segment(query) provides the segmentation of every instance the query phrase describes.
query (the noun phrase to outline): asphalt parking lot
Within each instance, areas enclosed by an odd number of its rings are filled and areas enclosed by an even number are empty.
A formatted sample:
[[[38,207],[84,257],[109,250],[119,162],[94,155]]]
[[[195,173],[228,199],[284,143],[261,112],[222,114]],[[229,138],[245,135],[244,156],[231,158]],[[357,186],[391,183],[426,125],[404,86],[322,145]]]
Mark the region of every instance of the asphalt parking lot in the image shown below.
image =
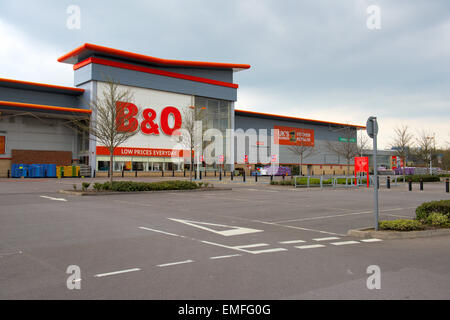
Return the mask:
[[[174,192],[83,197],[59,194],[59,189],[71,189],[74,183],[81,184],[79,179],[55,180],[1,179],[0,187],[0,298],[5,299],[450,299],[450,237],[439,237],[403,240],[379,240],[366,241],[346,236],[349,229],[373,226],[373,192],[364,188],[296,189],[284,186],[272,186],[267,183],[220,182],[210,178],[215,185],[230,186],[232,190],[205,192]],[[380,190],[380,219],[394,219],[414,216],[414,209],[423,202],[450,198],[441,184],[427,184],[424,191],[408,191],[406,185]],[[381,289],[369,290],[366,284],[369,265],[378,265],[381,271]],[[80,289],[69,290],[67,286],[67,267],[78,266],[80,273],[73,283],[79,283]]]

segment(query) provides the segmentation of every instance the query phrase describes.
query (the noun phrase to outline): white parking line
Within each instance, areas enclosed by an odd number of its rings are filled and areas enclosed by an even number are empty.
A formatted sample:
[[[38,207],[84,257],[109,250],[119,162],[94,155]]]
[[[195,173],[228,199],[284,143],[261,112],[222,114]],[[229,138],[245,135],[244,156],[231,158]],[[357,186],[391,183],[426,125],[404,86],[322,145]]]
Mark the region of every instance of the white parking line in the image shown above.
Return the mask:
[[[288,244],[303,243],[307,241],[302,240],[291,240],[289,241],[281,241],[278,243],[283,244]]]
[[[159,230],[143,227],[138,227],[141,229],[155,232],[164,234],[177,237],[181,237],[184,238],[185,236],[175,234]]]
[[[382,241],[381,239],[373,238],[369,239],[364,239],[360,240],[360,241],[368,243],[373,242],[378,242]]]
[[[356,244],[361,243],[358,241],[343,241],[341,242],[335,242],[331,243],[332,245],[339,246],[343,245]]]
[[[103,277],[113,275],[125,273],[137,271],[139,271],[142,269],[138,268],[132,268],[134,269],[129,269],[118,271],[108,273],[100,274],[95,275],[95,277]]]
[[[302,249],[306,249],[321,248],[325,247],[325,245],[317,244],[313,245],[309,245],[299,246],[295,246],[295,248]]]
[[[184,260],[186,261],[181,261],[177,262],[169,263],[157,265],[159,267],[163,267],[176,265],[190,263],[195,262],[192,260]]]
[[[241,254],[232,254],[234,255],[230,255],[218,256],[208,258],[213,260],[216,259],[222,259],[234,257],[241,256]]]
[[[324,238],[316,238],[311,240],[318,241],[325,241],[334,240],[338,240],[341,238],[337,237],[328,237]]]
[[[274,252],[287,251],[287,249],[283,248],[272,248],[274,249],[269,249],[253,251],[248,251],[249,253],[256,254],[267,253]]]
[[[260,247],[264,246],[268,246],[270,244],[261,243],[257,243],[259,244],[251,244],[247,245],[235,246],[235,248],[242,249],[249,248]]]
[[[55,198],[47,196],[40,196],[41,198],[45,198],[51,200],[58,201],[62,201],[67,202],[67,200],[63,198]]]

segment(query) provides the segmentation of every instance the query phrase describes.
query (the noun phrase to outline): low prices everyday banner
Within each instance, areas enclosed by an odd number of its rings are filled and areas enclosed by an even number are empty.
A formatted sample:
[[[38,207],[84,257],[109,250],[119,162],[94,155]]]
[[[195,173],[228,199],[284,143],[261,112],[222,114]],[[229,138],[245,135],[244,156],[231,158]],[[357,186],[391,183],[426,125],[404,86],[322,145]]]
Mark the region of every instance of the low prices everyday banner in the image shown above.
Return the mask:
[[[144,148],[119,147],[116,147],[114,153],[115,156],[128,156],[151,157],[189,157],[189,151],[187,150],[162,149]],[[108,148],[103,146],[97,146],[96,151],[97,155],[110,155]]]
[[[314,146],[314,130],[312,129],[297,128],[293,127],[278,126],[274,126],[274,129],[279,129],[278,139],[279,145],[295,145]],[[275,137],[275,141],[277,141],[277,137]]]

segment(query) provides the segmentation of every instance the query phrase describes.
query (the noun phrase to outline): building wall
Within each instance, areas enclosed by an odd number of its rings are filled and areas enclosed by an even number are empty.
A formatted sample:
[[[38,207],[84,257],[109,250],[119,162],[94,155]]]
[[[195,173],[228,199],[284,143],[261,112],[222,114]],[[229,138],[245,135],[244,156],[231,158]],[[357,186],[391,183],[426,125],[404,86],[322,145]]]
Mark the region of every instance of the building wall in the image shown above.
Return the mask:
[[[82,100],[79,95],[50,92],[39,90],[30,90],[0,86],[0,101],[8,101],[25,103],[45,105],[65,107],[77,108],[81,106]]]
[[[339,143],[339,138],[344,136],[342,128],[338,126],[324,123],[324,124],[290,121],[271,119],[266,119],[250,116],[235,115],[235,128],[246,130],[252,128],[257,131],[261,129],[268,129],[268,136],[275,125],[281,126],[301,128],[314,130],[315,150],[314,154],[308,157],[303,159],[303,163],[311,165],[309,171],[319,172],[327,174],[341,174],[345,171],[348,171],[346,159],[335,154],[327,146],[327,141],[334,143]],[[279,160],[280,164],[285,164],[298,165],[300,161],[299,156],[290,150],[288,145],[279,145]],[[249,154],[250,147],[247,142],[246,149],[247,154]],[[356,139],[356,128],[351,136]],[[253,148],[264,148],[262,147],[252,146]],[[350,172],[354,169],[351,165]],[[237,152],[236,145],[235,146],[235,153]]]
[[[21,150],[39,150],[62,151],[71,151],[73,158],[77,158],[77,136],[75,131],[64,124],[68,121],[64,119],[44,118],[37,118],[29,115],[13,116],[0,117],[0,126],[2,134],[6,136],[6,151],[2,158],[12,158],[12,150],[16,149]]]
[[[237,89],[223,86],[164,76],[131,70],[91,63],[79,69],[75,70],[75,85],[78,86],[90,81],[107,81],[108,78],[119,82],[123,85],[160,90],[184,94],[201,96],[232,101],[236,101],[237,97]],[[232,79],[232,70],[226,70],[221,71],[217,70],[192,69],[180,68],[182,69],[175,68],[172,72],[194,75],[198,74],[205,78],[222,81]],[[151,68],[156,69],[152,65]]]

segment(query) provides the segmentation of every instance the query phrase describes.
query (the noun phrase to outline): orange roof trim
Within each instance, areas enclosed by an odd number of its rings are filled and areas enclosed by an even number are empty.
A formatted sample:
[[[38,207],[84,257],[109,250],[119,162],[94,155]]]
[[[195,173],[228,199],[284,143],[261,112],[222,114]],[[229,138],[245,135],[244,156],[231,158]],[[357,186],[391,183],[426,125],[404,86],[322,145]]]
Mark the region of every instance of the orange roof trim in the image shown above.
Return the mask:
[[[145,55],[125,51],[106,47],[87,43],[86,43],[81,46],[66,54],[57,59],[59,62],[76,64],[78,61],[71,59],[81,54],[85,51],[89,50],[118,57],[130,59],[153,64],[172,66],[182,66],[193,67],[235,69],[233,70],[249,69],[251,66],[247,64],[221,63],[215,62],[189,61],[179,60],[163,59]]]
[[[366,127],[364,126],[348,124],[333,122],[325,121],[310,119],[296,117],[280,115],[256,112],[252,111],[240,110],[235,109],[235,112],[244,113],[251,115],[259,115],[271,117],[283,118],[289,120],[301,120],[310,122],[321,123],[331,124],[335,125],[346,126],[356,127],[358,128],[365,129]]]
[[[17,80],[12,79],[0,78],[0,85],[2,83],[1,82],[5,82],[19,84],[23,84],[32,86],[36,86],[54,89],[67,90],[83,93],[85,92],[85,90],[81,88],[68,87],[64,86],[54,85],[42,83],[33,82]]]
[[[71,108],[55,106],[42,105],[25,103],[6,101],[0,101],[0,106],[14,107],[25,108],[34,109],[38,109],[54,111],[70,112],[79,113],[91,114],[92,112],[91,110],[83,109]]]

